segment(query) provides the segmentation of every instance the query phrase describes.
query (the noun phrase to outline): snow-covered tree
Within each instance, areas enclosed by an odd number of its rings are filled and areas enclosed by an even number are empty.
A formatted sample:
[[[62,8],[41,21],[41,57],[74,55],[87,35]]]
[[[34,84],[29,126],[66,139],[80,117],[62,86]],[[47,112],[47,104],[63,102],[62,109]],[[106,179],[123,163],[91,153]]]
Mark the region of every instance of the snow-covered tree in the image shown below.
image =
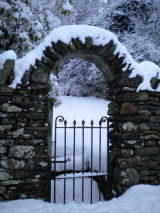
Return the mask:
[[[40,1],[34,0],[36,1],[28,0],[15,0],[17,1],[9,0],[0,1],[0,13],[1,17],[0,22],[0,52],[11,49],[15,51],[19,57],[23,56],[26,52],[33,48],[37,45],[37,42],[41,41],[47,33],[55,27],[61,24],[60,20],[52,13],[52,9],[54,6],[54,2],[50,0],[44,5],[44,1],[38,0]]]
[[[85,61],[81,59],[71,59],[67,61],[60,65],[59,69],[58,78],[60,87],[60,91],[62,95],[83,96],[89,96],[106,97],[107,95],[107,85],[105,80],[102,74],[99,70],[95,65]]]
[[[160,24],[157,11],[160,11],[160,4],[158,4],[156,0],[145,0],[147,1],[139,0],[121,0],[116,2],[112,6],[112,11],[110,15],[110,24],[109,29],[116,33],[121,42],[127,47],[129,51],[134,57],[138,61],[146,60],[150,60],[160,65],[160,38],[159,40],[160,34]]]

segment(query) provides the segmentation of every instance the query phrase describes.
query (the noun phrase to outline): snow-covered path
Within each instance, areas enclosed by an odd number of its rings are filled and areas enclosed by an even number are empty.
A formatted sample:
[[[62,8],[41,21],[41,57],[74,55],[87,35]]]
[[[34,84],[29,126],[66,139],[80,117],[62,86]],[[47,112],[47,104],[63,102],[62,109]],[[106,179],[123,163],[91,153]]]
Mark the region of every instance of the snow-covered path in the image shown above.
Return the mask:
[[[98,122],[101,117],[107,115],[108,105],[109,102],[103,99],[98,98],[94,97],[79,97],[65,96],[61,96],[60,99],[62,100],[62,104],[59,107],[55,108],[53,113],[54,119],[58,116],[60,115],[64,116],[67,121],[71,124],[75,118],[78,123],[79,123],[84,119],[87,125],[92,120],[94,120],[94,122]]]

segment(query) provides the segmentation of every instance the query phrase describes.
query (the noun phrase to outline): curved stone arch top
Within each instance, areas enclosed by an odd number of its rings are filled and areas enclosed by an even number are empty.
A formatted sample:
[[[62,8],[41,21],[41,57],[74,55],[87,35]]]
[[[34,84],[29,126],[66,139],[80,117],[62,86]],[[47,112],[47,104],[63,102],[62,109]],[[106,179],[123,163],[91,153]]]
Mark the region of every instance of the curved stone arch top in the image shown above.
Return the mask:
[[[85,40],[85,44],[84,44],[78,39],[79,38],[75,39],[72,38],[68,46],[67,44],[66,44],[61,41],[59,41],[56,43],[52,42],[52,47],[46,47],[46,50],[44,51],[44,55],[41,60],[41,61],[37,60],[36,62],[37,66],[42,67],[40,68],[44,69],[43,64],[47,66],[46,68],[48,71],[48,67],[52,70],[56,70],[57,65],[58,65],[63,61],[67,59],[74,58],[81,58],[93,63],[98,67],[105,77],[108,82],[110,82],[114,81],[116,77],[115,73],[118,69],[118,71],[123,70],[121,69],[127,65],[123,63],[124,57],[119,58],[118,56],[119,54],[114,55],[114,50],[116,49],[116,45],[114,44],[112,39],[110,42],[109,42],[103,47],[100,45],[93,45],[93,42],[91,37],[86,37]]]
[[[93,40],[90,36],[85,38],[85,42],[84,44],[78,39],[79,38],[73,39],[73,37],[68,45],[61,41],[59,41],[56,43],[52,42],[52,46],[51,47],[49,46],[44,50],[44,54],[41,60],[36,59],[36,65],[46,72],[53,72],[56,76],[58,71],[58,66],[61,62],[71,58],[81,58],[95,64],[100,71],[101,71],[105,78],[108,83],[111,83],[117,79],[119,79],[119,74],[123,72],[123,68],[126,67],[126,63],[124,62],[125,58],[125,56],[123,56],[119,57],[119,53],[114,54],[114,50],[116,49],[116,45],[114,44],[113,40],[110,40],[105,46],[99,45],[95,45],[93,44]],[[128,73],[128,77],[131,72],[131,69],[129,64],[127,68]],[[137,86],[139,85],[135,85],[133,86]]]
[[[44,71],[47,73],[52,73],[57,74],[57,66],[64,60],[71,58],[81,58],[89,61],[95,64],[103,74],[107,82],[111,83],[117,79],[120,81],[120,79],[127,79],[132,72],[132,71],[137,69],[138,65],[133,59],[126,49],[118,40],[116,36],[112,33],[106,30],[97,27],[84,25],[71,25],[67,26],[63,26],[55,29],[52,33],[48,35],[40,45],[35,48],[35,50],[31,51],[23,58],[17,61],[15,65],[15,73],[18,73],[18,77],[15,76],[15,80],[11,86],[15,87],[16,84],[21,82],[20,79],[24,81],[30,81],[29,77],[34,68],[36,71],[36,67],[40,67]],[[142,81],[142,79],[139,74],[138,82],[131,83],[133,87],[137,87]],[[126,82],[126,85],[123,80],[124,86],[128,86]],[[133,81],[130,78],[129,81]]]

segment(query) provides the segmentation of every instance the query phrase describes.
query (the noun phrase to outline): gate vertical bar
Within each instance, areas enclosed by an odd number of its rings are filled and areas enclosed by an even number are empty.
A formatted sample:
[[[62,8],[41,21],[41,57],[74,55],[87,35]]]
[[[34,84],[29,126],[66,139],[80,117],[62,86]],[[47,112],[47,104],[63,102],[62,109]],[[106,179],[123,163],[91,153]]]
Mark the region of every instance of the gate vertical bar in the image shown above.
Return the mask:
[[[67,122],[65,119],[64,124],[64,176],[66,176],[66,128]],[[64,177],[64,205],[66,202],[66,180]]]
[[[107,173],[107,200],[109,200],[109,167],[108,169],[109,165],[109,144],[110,140],[109,136],[110,138],[109,133],[109,121],[107,118],[107,171],[106,169]]]
[[[109,198],[109,173],[108,175],[109,171],[108,167],[109,159],[109,144],[110,140],[109,136],[110,138],[109,131],[109,127],[110,129],[109,122],[109,121],[107,117],[105,116],[101,118],[100,122],[102,125],[103,122],[107,122],[107,127],[106,125],[107,131],[107,140],[106,155],[107,153],[106,162],[106,175],[107,173],[106,177],[107,177],[106,185],[107,189],[106,187],[107,201]]]
[[[76,130],[76,122],[74,119],[73,124],[73,175],[75,175],[75,144]],[[73,176],[73,201],[75,201],[75,179]]]
[[[56,149],[57,135],[57,130],[56,132],[57,128],[57,122],[58,116],[55,120],[55,132],[54,147],[54,203],[56,203]]]
[[[83,119],[82,124],[82,174],[84,174],[84,126],[85,122]],[[84,200],[84,177],[82,177],[82,203]]]
[[[56,158],[57,152],[56,154],[57,150],[56,151],[57,147],[57,121],[61,122],[65,121],[64,120],[63,116],[58,116],[57,118],[56,116],[55,123],[55,130],[54,145],[54,162],[53,160],[54,164],[54,194],[53,192],[54,196],[54,200],[53,198],[55,204],[56,202]]]
[[[100,119],[99,124],[99,173],[101,173],[101,126],[102,124]],[[101,199],[101,195],[99,190],[99,202]]]
[[[91,175],[93,172],[93,119],[91,122]],[[91,205],[93,202],[93,196],[92,198],[93,194],[93,180],[91,176]]]

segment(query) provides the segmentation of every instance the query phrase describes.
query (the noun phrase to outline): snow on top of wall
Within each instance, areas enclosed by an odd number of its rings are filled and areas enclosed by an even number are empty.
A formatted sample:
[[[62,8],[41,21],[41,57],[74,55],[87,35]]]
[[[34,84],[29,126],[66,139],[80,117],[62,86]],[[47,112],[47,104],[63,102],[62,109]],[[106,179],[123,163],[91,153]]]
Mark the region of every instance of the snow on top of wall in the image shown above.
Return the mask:
[[[51,46],[51,42],[53,42],[57,43],[59,40],[65,42],[63,43],[69,44],[72,38],[78,38],[83,42],[81,43],[85,43],[85,38],[88,37],[92,37],[93,39],[93,44],[96,45],[100,45],[104,46],[106,44],[111,40],[113,40],[113,41],[116,46],[116,48],[113,54],[120,53],[118,57],[125,56],[124,63],[126,63],[126,65],[123,69],[124,72],[126,70],[128,65],[131,64],[132,73],[130,77],[135,76],[138,74],[142,76],[144,80],[140,86],[139,85],[139,89],[153,90],[150,86],[149,81],[151,77],[155,77],[157,72],[160,73],[160,68],[153,63],[149,62],[143,62],[139,64],[133,60],[132,56],[129,54],[125,46],[119,42],[119,41],[115,34],[114,34],[109,31],[95,26],[81,25],[65,25],[67,26],[63,26],[56,28],[48,34],[45,38],[42,43],[41,43],[34,49],[27,53],[24,57],[20,59],[15,61],[15,69],[14,67],[15,78],[13,82],[9,87],[16,88],[17,83],[21,83],[21,80],[25,72],[25,71],[29,69],[31,65],[34,66],[37,59],[41,60],[42,56],[43,56],[43,52],[47,46]],[[159,87],[155,90],[160,91],[160,87]],[[148,71],[149,73],[149,78],[148,75]],[[159,77],[160,79],[160,74]]]
[[[150,86],[150,81],[154,76],[155,78],[157,74],[158,75],[157,78],[160,79],[160,67],[158,67],[155,63],[148,61],[144,61],[138,64],[138,68],[132,71],[132,72],[129,77],[132,78],[137,76],[135,75],[139,75],[143,77],[143,82],[138,86],[137,91],[143,90],[156,91],[160,91],[160,83],[158,86],[156,90],[152,89],[151,84]]]
[[[16,56],[15,52],[11,50],[7,51],[3,52],[5,53],[0,54],[0,70],[3,69],[3,64],[4,66],[5,61],[9,59],[16,60],[17,57]]]

